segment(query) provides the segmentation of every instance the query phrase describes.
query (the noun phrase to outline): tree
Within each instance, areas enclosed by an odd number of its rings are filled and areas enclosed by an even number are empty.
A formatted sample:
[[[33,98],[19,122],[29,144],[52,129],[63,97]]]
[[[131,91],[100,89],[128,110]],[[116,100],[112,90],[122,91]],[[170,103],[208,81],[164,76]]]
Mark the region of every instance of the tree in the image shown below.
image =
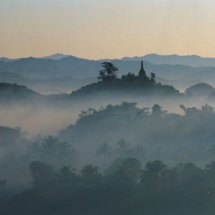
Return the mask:
[[[138,78],[134,73],[130,73],[130,72],[126,75],[122,75],[121,79],[122,81],[125,85],[131,85],[135,83],[136,83],[136,82]]]
[[[161,106],[160,106],[157,104],[156,104],[152,107],[152,111],[151,115],[155,117],[161,117],[166,115],[167,111],[163,111]]]
[[[45,187],[46,186],[51,185],[51,182],[54,177],[53,167],[43,162],[36,161],[32,161],[30,164],[30,167],[31,175],[33,178],[33,187],[37,188],[41,187]]]
[[[98,173],[98,167],[96,166],[91,165],[87,165],[81,170],[81,174],[84,184],[85,186],[86,184],[86,186],[91,188],[99,184],[101,181],[102,176]]]
[[[131,186],[132,184],[132,177],[130,169],[127,168],[123,165],[119,165],[117,168],[117,170],[108,175],[106,178],[107,185],[111,186],[111,187],[115,186],[113,187],[123,188],[123,189]]]
[[[140,173],[141,168],[141,164],[140,161],[135,158],[129,158],[125,160],[122,164],[122,165],[130,171],[131,177],[135,182],[138,178]]]
[[[46,162],[51,163],[51,164],[59,167],[59,166],[67,164],[73,164],[77,162],[79,157],[79,152],[69,144],[66,142],[60,143],[56,137],[48,136],[48,138],[45,138],[44,141],[41,146],[42,148],[42,159]]]
[[[130,150],[130,146],[131,144],[126,142],[124,139],[119,140],[117,143],[116,143],[118,147],[116,148],[115,153],[119,156],[123,158],[124,158],[128,157]]]
[[[108,144],[109,143],[104,142],[104,143],[100,145],[96,153],[97,156],[103,156],[104,162],[104,172],[106,168],[106,158],[110,156],[111,154],[111,149]]]
[[[177,172],[178,182],[178,186],[179,186],[181,190],[187,191],[192,190],[197,190],[199,186],[200,188],[201,180],[203,175],[202,174],[201,168],[195,166],[193,163],[189,162],[190,163],[181,163],[177,165],[176,166],[175,168]]]
[[[169,176],[169,172],[166,165],[161,161],[159,160],[153,160],[155,161],[150,161],[147,163],[146,164],[145,170],[142,170],[141,181],[145,189],[147,189],[151,191],[159,191],[162,189],[167,187],[170,183],[170,181],[168,177]]]
[[[78,151],[74,148],[72,148],[72,146],[66,142],[62,142],[64,143],[58,143],[56,149],[56,157],[57,157],[56,159],[58,164],[60,165],[64,164],[63,165],[67,164],[65,165],[73,164],[77,163],[80,155],[79,151]]]
[[[103,69],[104,70],[100,70],[99,73],[98,80],[106,81],[107,80],[112,80],[116,78],[117,76],[116,74],[118,70],[119,69],[115,67],[112,63],[108,62],[104,62],[102,63]]]
[[[151,73],[151,82],[154,83],[155,83],[155,73]]]
[[[60,170],[60,180],[63,184],[75,186],[78,183],[79,179],[78,174],[77,176],[75,172],[76,170],[76,169],[69,165],[64,165]]]
[[[58,139],[57,138],[52,136],[48,136],[48,137],[43,139],[43,143],[41,144],[42,152],[42,159],[44,159],[44,160],[49,162],[51,161],[55,163],[56,161],[56,150],[58,142]]]

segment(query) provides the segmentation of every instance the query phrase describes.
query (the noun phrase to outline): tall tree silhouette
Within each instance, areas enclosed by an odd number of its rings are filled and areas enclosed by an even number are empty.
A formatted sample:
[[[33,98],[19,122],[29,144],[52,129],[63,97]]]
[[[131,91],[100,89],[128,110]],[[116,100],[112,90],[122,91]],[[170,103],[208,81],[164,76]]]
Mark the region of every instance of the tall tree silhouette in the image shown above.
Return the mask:
[[[115,149],[115,153],[116,155],[121,157],[123,158],[127,158],[129,156],[130,146],[131,144],[126,142],[124,139],[119,140],[116,144],[117,144],[117,148]]]
[[[100,157],[101,156],[103,156],[104,166],[104,172],[106,169],[106,158],[110,156],[111,154],[111,149],[108,144],[108,143],[105,142],[101,144],[96,152],[96,155]]]
[[[99,80],[105,81],[108,80],[112,80],[116,78],[117,77],[116,73],[117,75],[118,68],[115,67],[112,63],[108,62],[103,62],[102,65],[103,69],[99,71],[98,81]]]
[[[91,165],[88,165],[84,166],[84,167],[81,171],[81,175],[85,186],[89,187],[90,188],[91,188],[99,184],[101,180],[102,177],[101,176],[98,172],[98,167],[96,166],[94,166],[90,164]]]
[[[141,181],[145,189],[148,189],[152,191],[159,191],[162,189],[167,187],[170,183],[170,181],[168,177],[169,176],[169,172],[166,165],[161,161],[159,160],[156,160],[152,161],[148,161],[150,162],[146,163],[145,170],[142,170],[142,172]]]
[[[51,185],[52,180],[54,177],[53,167],[43,162],[36,161],[32,161],[30,164],[30,167],[31,175],[33,178],[33,187],[38,188],[43,188]]]

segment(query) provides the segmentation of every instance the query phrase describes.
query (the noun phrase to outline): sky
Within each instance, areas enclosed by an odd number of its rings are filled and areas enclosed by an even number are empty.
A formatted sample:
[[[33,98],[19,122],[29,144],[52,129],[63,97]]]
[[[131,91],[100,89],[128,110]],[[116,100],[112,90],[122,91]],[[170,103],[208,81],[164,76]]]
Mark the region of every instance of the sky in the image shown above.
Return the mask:
[[[173,54],[186,55],[199,55],[205,57],[215,57],[215,0],[0,0],[0,57],[18,58],[31,56],[36,57],[45,56],[56,53],[61,53],[89,59],[118,58],[129,56],[142,56],[147,54],[154,53],[165,55]]]

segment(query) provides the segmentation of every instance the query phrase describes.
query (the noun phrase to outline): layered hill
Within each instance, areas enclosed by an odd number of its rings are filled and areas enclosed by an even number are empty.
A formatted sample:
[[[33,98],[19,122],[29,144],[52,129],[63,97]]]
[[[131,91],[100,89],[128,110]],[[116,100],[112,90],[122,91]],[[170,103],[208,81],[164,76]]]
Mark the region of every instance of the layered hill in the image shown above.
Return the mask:
[[[199,83],[201,84],[197,84],[190,87],[186,89],[185,94],[191,94],[195,96],[209,96],[214,90],[215,92],[215,90],[211,85],[204,83]]]
[[[74,78],[70,76],[55,77],[51,78],[43,79],[28,78],[18,74],[17,73],[3,72],[4,73],[0,73],[0,82],[4,82],[13,84],[16,83],[20,85],[23,85],[35,91],[43,94],[64,93],[70,93],[74,90],[76,90],[88,84],[92,83],[96,81],[96,78],[88,78],[80,79]]]
[[[167,64],[174,65],[178,64],[190,66],[195,67],[201,66],[210,67],[210,66],[213,67],[215,66],[215,58],[199,57],[201,56],[194,55],[190,55],[182,56],[174,54],[172,55],[163,55],[153,54],[149,54],[144,56],[138,57],[125,57],[120,60],[127,61],[139,61],[143,59],[143,60],[156,64]]]
[[[6,147],[11,145],[12,144],[16,143],[19,138],[20,140],[21,134],[21,133],[20,129],[16,128],[13,128],[4,126],[0,126],[0,137],[1,135],[0,142],[0,148],[2,147]]]
[[[0,60],[0,72],[7,72],[16,73],[23,76],[30,78],[47,78],[67,76],[71,76],[77,78],[96,77],[99,70],[101,70],[101,61],[88,60],[70,56],[57,60],[47,59],[25,58],[14,61],[5,62]],[[149,76],[151,72],[155,73],[159,77],[167,79],[175,79],[183,77],[187,75],[193,75],[199,72],[204,72],[205,68],[196,68],[188,66],[180,65],[171,65],[165,64],[159,65],[153,64],[149,62],[144,62],[144,66]],[[139,62],[129,61],[114,60],[110,62],[112,62],[119,70],[117,75],[121,76],[130,72],[136,74],[138,73],[140,65]]]
[[[31,90],[24,86],[15,84],[4,83],[0,83],[0,104],[3,105],[10,105],[17,104],[28,105],[32,105],[40,101],[40,102],[44,100],[44,96],[32,90]]]

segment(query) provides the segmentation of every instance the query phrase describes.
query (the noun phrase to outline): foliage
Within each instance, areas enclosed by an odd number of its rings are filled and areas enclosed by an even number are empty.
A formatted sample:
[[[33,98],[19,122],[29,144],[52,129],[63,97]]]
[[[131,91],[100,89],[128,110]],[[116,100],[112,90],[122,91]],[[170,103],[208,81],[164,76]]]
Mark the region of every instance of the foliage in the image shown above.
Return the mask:
[[[120,210],[124,214],[131,214],[135,212],[137,214],[173,214],[176,210],[180,214],[195,214],[199,215],[204,214],[209,215],[215,212],[214,202],[215,194],[215,187],[214,183],[215,167],[214,162],[208,163],[204,169],[197,167],[192,163],[184,163],[179,164],[174,167],[169,167],[160,160],[151,161],[146,163],[145,168],[141,171],[141,175],[138,175],[137,180],[132,179],[134,172],[138,172],[140,168],[139,161],[132,158],[130,158],[124,161],[122,165],[118,165],[117,169],[105,176],[99,175],[97,166],[89,165],[84,166],[79,175],[75,173],[75,169],[70,166],[63,166],[59,172],[52,170],[54,168],[42,162],[31,162],[30,167],[32,174],[33,182],[33,186],[26,191],[16,195],[6,203],[7,207],[0,204],[0,210],[4,210],[4,214],[19,214],[20,209],[23,214],[35,214],[34,211],[40,214],[51,213],[55,215],[64,213],[85,214],[94,213],[99,214],[102,210],[104,214],[118,214]],[[5,180],[0,182],[5,185]]]
[[[118,69],[112,63],[108,62],[102,62],[103,69],[99,71],[98,82],[96,83],[90,84],[78,90],[72,92],[70,97],[73,99],[82,99],[87,96],[88,98],[92,96],[102,96],[102,97],[108,93],[112,94],[114,92],[116,96],[130,96],[137,95],[141,96],[162,97],[168,97],[173,96],[178,98],[183,95],[181,94],[173,86],[163,85],[160,83],[156,83],[155,78],[155,73],[151,73],[151,77],[150,79],[146,76],[145,78],[141,78],[141,77],[129,72],[127,75],[122,75],[122,78],[117,78],[117,73]],[[86,113],[83,112],[82,115]]]
[[[116,74],[118,70],[119,69],[115,67],[112,63],[108,62],[103,62],[102,64],[103,70],[100,70],[99,73],[98,80],[107,81],[109,81],[114,79],[118,76]]]

